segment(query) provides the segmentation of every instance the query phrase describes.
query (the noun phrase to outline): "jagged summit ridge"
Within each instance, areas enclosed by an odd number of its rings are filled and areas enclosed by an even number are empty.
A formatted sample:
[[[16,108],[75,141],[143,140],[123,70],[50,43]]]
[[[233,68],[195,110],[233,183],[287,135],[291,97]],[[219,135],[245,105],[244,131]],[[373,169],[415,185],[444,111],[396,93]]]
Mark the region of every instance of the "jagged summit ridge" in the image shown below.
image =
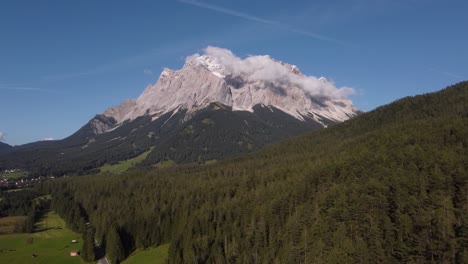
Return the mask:
[[[114,118],[118,124],[147,114],[156,119],[164,114],[172,111],[176,112],[184,108],[189,116],[215,102],[230,106],[233,111],[248,111],[252,112],[255,105],[271,106],[279,109],[299,120],[303,120],[307,117],[325,125],[322,121],[326,119],[337,122],[343,121],[355,115],[358,111],[347,97],[353,90],[347,87],[337,88],[325,78],[318,78],[303,75],[297,66],[278,61],[267,55],[263,56],[250,56],[244,59],[237,57],[229,50],[213,47],[207,47],[204,55],[196,54],[188,57],[182,69],[178,70],[163,69],[157,84],[147,86],[143,93],[135,100],[127,100],[121,104],[106,111],[103,115]]]

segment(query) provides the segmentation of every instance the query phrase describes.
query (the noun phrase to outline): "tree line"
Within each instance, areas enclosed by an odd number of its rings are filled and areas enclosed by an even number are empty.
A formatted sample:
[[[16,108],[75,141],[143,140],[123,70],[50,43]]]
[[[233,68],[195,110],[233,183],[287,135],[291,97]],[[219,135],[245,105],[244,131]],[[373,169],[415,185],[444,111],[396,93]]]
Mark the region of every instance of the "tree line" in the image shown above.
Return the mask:
[[[34,230],[34,224],[42,215],[44,211],[50,207],[50,200],[46,198],[40,197],[40,193],[36,190],[32,189],[22,189],[24,190],[8,191],[0,190],[0,217],[15,216],[26,216],[22,219],[17,219],[13,231],[16,233],[32,233]]]

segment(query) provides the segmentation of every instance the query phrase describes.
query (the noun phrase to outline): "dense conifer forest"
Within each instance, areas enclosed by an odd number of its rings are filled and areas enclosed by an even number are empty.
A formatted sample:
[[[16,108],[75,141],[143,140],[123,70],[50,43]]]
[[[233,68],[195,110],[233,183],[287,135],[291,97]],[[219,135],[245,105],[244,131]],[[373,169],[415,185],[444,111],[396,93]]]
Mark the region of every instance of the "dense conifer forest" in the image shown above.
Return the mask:
[[[92,223],[99,241],[106,243],[108,257],[117,263],[136,249],[170,243],[168,263],[468,263],[468,82],[463,82],[436,93],[405,98],[329,128],[297,137],[238,158],[206,166],[182,166],[166,169],[134,170],[121,175],[83,176],[44,181],[39,187],[40,192],[53,194],[52,208],[60,214],[74,230],[83,231],[85,220]]]

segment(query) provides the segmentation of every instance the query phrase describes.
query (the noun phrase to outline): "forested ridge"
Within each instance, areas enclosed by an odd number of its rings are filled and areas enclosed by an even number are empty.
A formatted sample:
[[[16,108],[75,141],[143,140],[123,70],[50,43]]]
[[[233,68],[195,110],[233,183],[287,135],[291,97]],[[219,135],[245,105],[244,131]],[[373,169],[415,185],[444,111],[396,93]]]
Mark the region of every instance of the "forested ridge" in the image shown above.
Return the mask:
[[[151,149],[153,150],[140,165],[147,166],[170,160],[178,164],[187,163],[203,163],[207,161],[231,158],[244,153],[255,151],[268,144],[310,131],[324,127],[309,117],[305,117],[305,123],[275,108],[257,105],[253,108],[254,112],[242,111],[234,111],[230,108],[221,104],[213,103],[208,108],[204,109],[189,117],[185,111],[170,112],[153,121],[151,116],[145,115],[124,123],[107,132],[96,135],[93,123],[100,123],[109,126],[116,125],[115,120],[102,115],[98,115],[75,133],[63,140],[35,142],[14,147],[2,147],[0,141],[0,171],[8,169],[21,169],[29,172],[29,177],[48,176],[71,176],[98,173],[100,167],[106,164],[113,164],[133,158]],[[326,124],[335,123],[323,117],[322,122]]]
[[[72,214],[70,208],[86,216],[96,229],[96,236],[105,242],[109,236],[115,245],[122,241],[123,258],[136,248],[143,248],[170,242],[168,263],[468,263],[468,82],[463,82],[435,93],[405,98],[324,130],[310,133],[265,148],[252,154],[206,166],[181,166],[168,169],[136,170],[120,175],[87,176],[64,178],[43,182],[38,189],[53,196],[53,207],[62,208],[59,212],[63,215]],[[86,221],[78,216],[78,221]]]

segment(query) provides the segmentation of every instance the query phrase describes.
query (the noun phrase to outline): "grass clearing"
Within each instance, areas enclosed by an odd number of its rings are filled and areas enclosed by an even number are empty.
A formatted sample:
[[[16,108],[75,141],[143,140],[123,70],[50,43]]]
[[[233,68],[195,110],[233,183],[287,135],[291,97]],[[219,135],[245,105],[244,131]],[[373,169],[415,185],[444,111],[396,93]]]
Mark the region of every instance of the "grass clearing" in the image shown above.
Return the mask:
[[[3,234],[9,234],[14,233],[15,229],[15,227],[17,224],[25,221],[27,217],[25,216],[14,216],[12,217],[1,217],[0,220],[0,235]]]
[[[29,172],[27,171],[15,171],[17,172],[5,173],[0,173],[0,179],[14,179],[28,176],[29,174]]]
[[[126,171],[130,168],[143,161],[154,148],[155,147],[152,147],[147,151],[134,158],[128,160],[122,161],[118,163],[113,165],[107,164],[99,168],[101,172],[109,172],[111,173],[118,174]]]
[[[177,165],[177,163],[172,160],[166,160],[168,161],[163,161],[156,164],[152,165],[153,167],[160,168],[160,169],[173,167]]]
[[[210,165],[215,163],[219,161],[215,159],[211,159],[213,160],[207,160],[203,163],[206,165]]]
[[[123,262],[121,263],[124,264],[144,264],[148,263],[157,264],[164,264],[168,256],[169,244],[164,244],[154,248],[152,248],[144,250],[137,250]]]
[[[32,263],[36,264],[41,263],[47,264],[70,263],[86,263],[79,257],[70,257],[69,252],[72,250],[81,250],[82,246],[82,241],[81,236],[66,228],[64,221],[58,215],[53,212],[49,211],[44,216],[35,226],[35,232],[31,234],[14,234],[0,235],[0,263],[16,264],[25,263]],[[73,238],[79,241],[77,243],[72,243]]]

